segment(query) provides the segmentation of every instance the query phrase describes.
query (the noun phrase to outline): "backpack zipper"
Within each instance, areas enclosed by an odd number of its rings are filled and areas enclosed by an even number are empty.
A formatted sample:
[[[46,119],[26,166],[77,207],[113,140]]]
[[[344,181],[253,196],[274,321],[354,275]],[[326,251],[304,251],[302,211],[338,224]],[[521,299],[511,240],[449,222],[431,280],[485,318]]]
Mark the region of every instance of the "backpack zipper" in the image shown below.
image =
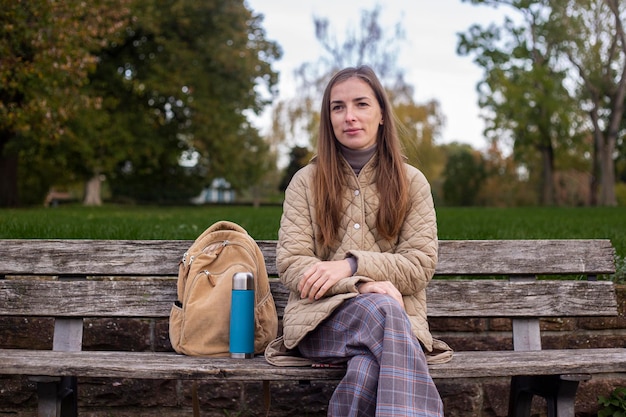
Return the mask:
[[[187,266],[191,267],[192,264],[195,258],[195,256],[191,256],[189,259],[189,264],[185,266]],[[223,242],[222,240],[221,246],[223,247],[227,246],[230,242],[228,240],[224,240]],[[185,252],[182,260],[183,264],[185,264],[186,258],[189,254],[189,252]],[[206,246],[209,246],[213,243],[210,243]]]
[[[229,245],[234,245],[238,246],[244,250],[249,256],[253,260],[257,259],[256,258],[253,253],[251,253],[248,247],[244,245],[237,243],[231,243],[228,239],[221,241],[221,246],[225,247]],[[212,273],[206,269],[199,272],[206,274],[205,275],[214,287],[216,283],[211,279]],[[259,266],[255,265],[256,267],[256,271],[253,271],[255,275],[255,283],[256,285],[256,280],[259,274]],[[190,268],[195,258],[193,255],[189,259],[189,263],[188,267]],[[189,256],[187,251],[183,256],[183,264],[185,261],[186,256]],[[210,244],[206,246],[209,246],[213,243],[208,243]],[[252,263],[256,264],[256,262]]]

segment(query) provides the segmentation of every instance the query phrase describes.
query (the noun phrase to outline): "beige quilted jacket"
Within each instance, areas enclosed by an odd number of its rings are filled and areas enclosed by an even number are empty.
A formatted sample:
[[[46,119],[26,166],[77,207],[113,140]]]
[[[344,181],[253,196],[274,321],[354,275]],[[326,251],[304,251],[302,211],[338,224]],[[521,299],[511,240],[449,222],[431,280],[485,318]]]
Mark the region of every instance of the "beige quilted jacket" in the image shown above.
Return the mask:
[[[277,253],[277,264],[281,280],[291,292],[284,315],[284,343],[287,348],[293,349],[306,334],[312,330],[346,299],[358,295],[356,283],[374,280],[390,280],[403,295],[405,307],[410,319],[413,331],[428,352],[432,350],[433,340],[428,328],[425,290],[435,271],[438,247],[436,218],[430,187],[424,175],[414,167],[406,165],[410,186],[410,210],[396,242],[390,242],[378,235],[375,225],[378,203],[372,158],[363,168],[357,177],[344,160],[344,166],[349,185],[344,192],[346,211],[341,224],[340,239],[332,250],[326,252],[316,243],[312,225],[316,218],[312,192],[312,179],[316,164],[312,163],[301,169],[293,178],[286,192],[283,214],[281,220]],[[303,273],[310,265],[321,260],[343,260],[348,254],[358,259],[358,268],[354,276],[341,280],[328,292],[326,297],[313,302],[299,297],[297,285]]]

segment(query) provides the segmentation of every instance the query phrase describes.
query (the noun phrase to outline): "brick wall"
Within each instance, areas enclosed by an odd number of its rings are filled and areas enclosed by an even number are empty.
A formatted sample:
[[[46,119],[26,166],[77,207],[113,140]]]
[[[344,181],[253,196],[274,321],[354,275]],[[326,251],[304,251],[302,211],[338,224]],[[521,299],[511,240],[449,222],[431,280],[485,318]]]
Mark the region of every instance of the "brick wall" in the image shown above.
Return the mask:
[[[88,417],[135,417],[152,416],[169,417],[190,416],[192,381],[128,380],[100,379],[90,378],[79,380],[80,415]],[[626,284],[617,288],[620,313],[619,317],[574,319],[550,319],[542,322],[544,348],[563,348],[626,347]],[[447,417],[498,417],[507,415],[508,378],[435,380],[444,400]],[[88,320],[85,326],[84,349],[155,350],[170,350],[166,320]],[[511,348],[510,320],[466,318],[457,320],[443,319],[432,320],[431,328],[435,336],[444,340],[457,350],[490,350]],[[198,383],[198,390],[203,416],[264,416],[262,383],[231,383]],[[308,383],[272,382],[271,387],[271,415],[279,417],[326,416],[326,405],[334,388],[334,384],[315,382]],[[0,346],[12,348],[31,348],[50,349],[52,344],[52,321],[48,319],[14,318],[0,320]],[[18,417],[36,416],[36,384],[25,377],[0,376],[0,416],[7,415]],[[595,416],[598,408],[597,399],[599,395],[608,396],[616,386],[626,386],[626,374],[606,374],[581,383],[577,398],[577,417]],[[537,400],[533,407],[535,416],[543,416],[541,400]]]

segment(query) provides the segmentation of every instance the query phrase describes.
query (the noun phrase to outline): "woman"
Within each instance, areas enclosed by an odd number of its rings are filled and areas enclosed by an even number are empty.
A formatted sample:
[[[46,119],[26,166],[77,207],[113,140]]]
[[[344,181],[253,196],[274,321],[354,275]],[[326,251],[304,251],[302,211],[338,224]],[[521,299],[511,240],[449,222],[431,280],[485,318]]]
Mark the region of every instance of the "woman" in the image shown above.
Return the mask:
[[[298,349],[301,355],[321,363],[347,363],[347,374],[334,391],[328,410],[328,416],[444,416],[441,399],[430,376],[422,347],[431,352],[433,341],[427,326],[425,288],[433,275],[437,261],[437,229],[435,212],[429,184],[421,172],[403,161],[390,103],[377,77],[369,67],[343,69],[331,79],[323,95],[317,156],[294,176],[286,192],[277,250],[277,263],[281,280],[291,292],[284,314],[284,343],[287,349]]]

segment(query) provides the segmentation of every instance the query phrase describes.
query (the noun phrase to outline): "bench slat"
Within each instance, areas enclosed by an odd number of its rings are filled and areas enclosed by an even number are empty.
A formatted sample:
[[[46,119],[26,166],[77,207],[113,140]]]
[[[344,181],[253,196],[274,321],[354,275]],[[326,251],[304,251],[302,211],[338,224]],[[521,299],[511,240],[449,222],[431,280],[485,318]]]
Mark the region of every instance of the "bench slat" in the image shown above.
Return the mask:
[[[98,352],[90,351],[74,352],[36,351],[13,349],[0,349],[0,355],[3,359],[2,374],[97,377],[153,379],[192,379],[248,381],[271,380],[337,380],[343,376],[343,369],[299,367],[276,367],[268,364],[262,356],[250,360],[210,359],[178,355],[167,352],[156,353],[132,352]],[[431,374],[434,379],[455,378],[495,377],[519,375],[572,374],[626,372],[626,348],[579,350],[573,355],[571,350],[552,350],[521,352],[501,351],[457,352],[451,361],[445,364],[429,366]]]
[[[0,275],[33,275],[96,276],[177,276],[179,262],[185,252],[193,242],[185,240],[85,240],[80,239],[46,240],[9,239],[0,241]],[[276,241],[256,241],[264,255],[268,272],[273,275],[277,275],[275,260]]]
[[[177,276],[179,261],[192,242],[183,240],[174,241],[162,240],[12,240],[0,240],[0,275],[45,275],[142,276]],[[609,240],[443,240],[439,242],[439,263],[435,272],[439,275],[532,275],[577,274],[611,274],[615,272],[614,259],[615,252]],[[266,265],[270,275],[277,275],[275,260],[275,241],[257,241],[266,259]]]
[[[439,263],[437,267],[437,274],[442,275],[497,275],[501,274],[516,275],[591,274],[611,274],[615,272],[614,257],[616,253],[609,240],[589,240],[503,240],[441,241],[439,248]]]
[[[618,308],[612,281],[555,281],[543,280],[532,282],[510,282],[506,280],[448,280],[434,279],[427,289],[429,316],[434,317],[537,317],[592,316],[615,316]],[[136,280],[90,280],[68,281],[25,279],[15,280],[0,280],[0,315],[83,317],[167,317],[173,302],[176,298],[176,283],[174,279]],[[286,290],[278,281],[272,280],[272,289],[280,316],[286,303]]]
[[[442,280],[433,280],[427,290],[429,317],[543,317],[576,316],[615,316],[617,311],[617,303],[613,283],[609,281],[588,282],[584,281],[549,281],[523,282],[467,280],[450,281]]]

